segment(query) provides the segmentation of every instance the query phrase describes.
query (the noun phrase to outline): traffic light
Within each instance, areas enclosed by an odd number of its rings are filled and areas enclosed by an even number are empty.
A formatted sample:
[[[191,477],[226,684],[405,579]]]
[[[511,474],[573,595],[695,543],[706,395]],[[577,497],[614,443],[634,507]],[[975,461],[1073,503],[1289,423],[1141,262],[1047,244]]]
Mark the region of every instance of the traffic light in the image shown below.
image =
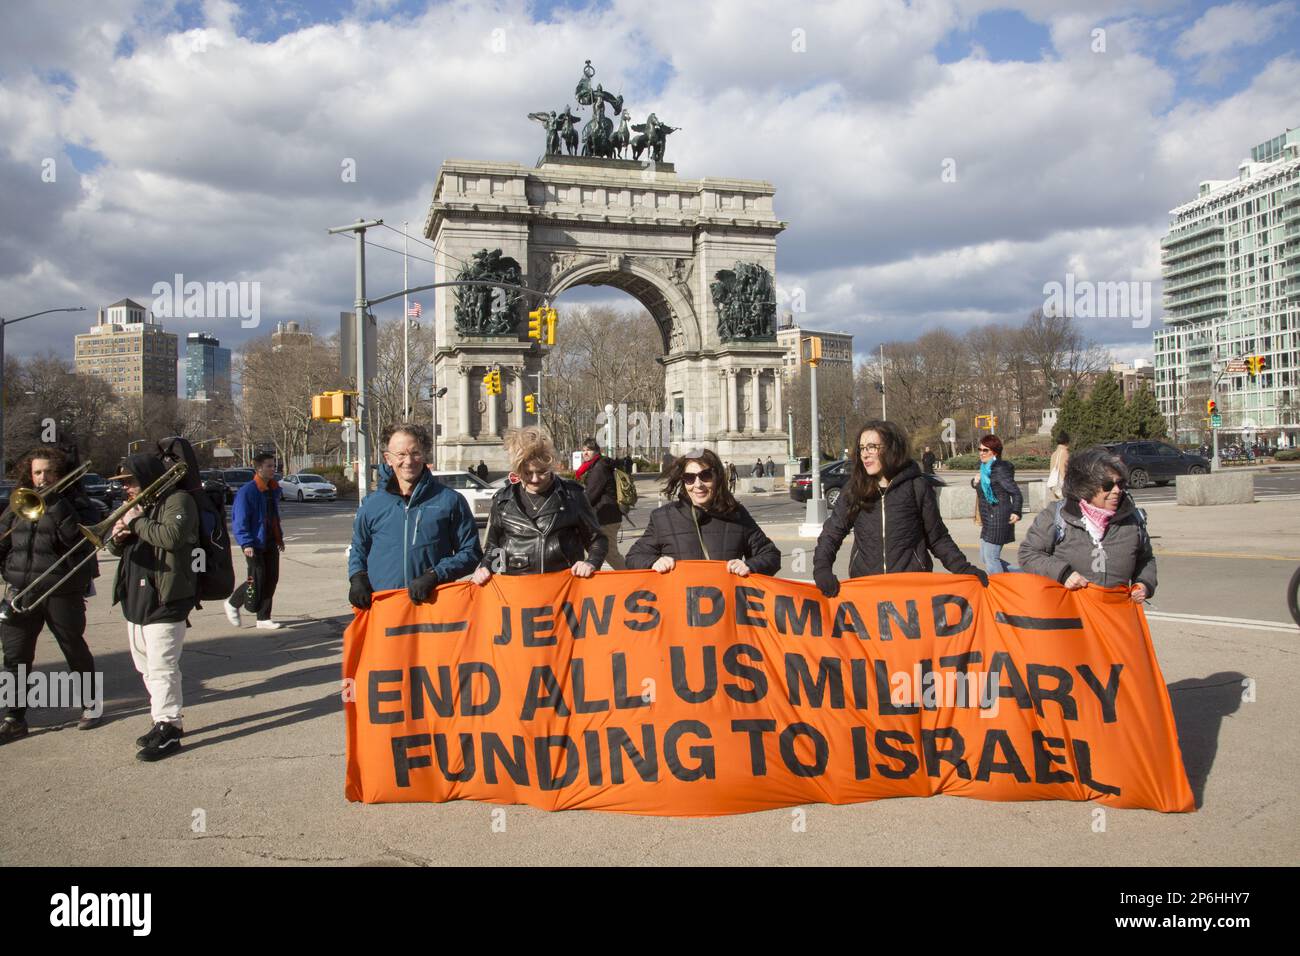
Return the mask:
[[[1207,400],[1206,406],[1207,410],[1207,416],[1212,416],[1217,413],[1217,405],[1216,401],[1211,399],[1212,400]]]
[[[326,392],[312,397],[312,408],[311,417],[315,419],[335,422],[354,417],[354,410],[355,392],[336,390]]]
[[[524,396],[524,403],[526,412],[531,415],[535,415],[537,411],[536,395],[530,393]]]
[[[538,309],[529,312],[529,321],[528,338],[542,341],[542,325],[544,313],[550,310],[542,309]]]
[[[488,395],[498,395],[502,393],[500,370],[490,370],[486,375],[484,381],[486,391]]]
[[[549,346],[555,345],[555,330],[557,322],[557,311],[552,308],[544,309],[547,327],[545,343]]]
[[[1267,356],[1254,355],[1246,358],[1247,369],[1249,374],[1252,378],[1257,377],[1261,372],[1267,368]]]

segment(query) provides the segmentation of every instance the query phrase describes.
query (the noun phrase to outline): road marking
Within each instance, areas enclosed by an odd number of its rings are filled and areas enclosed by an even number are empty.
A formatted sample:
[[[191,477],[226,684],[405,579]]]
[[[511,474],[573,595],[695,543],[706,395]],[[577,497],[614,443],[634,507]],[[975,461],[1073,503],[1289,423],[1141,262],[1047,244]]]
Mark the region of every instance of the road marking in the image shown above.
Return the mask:
[[[1166,612],[1147,610],[1146,615],[1148,620],[1163,621],[1178,623],[1202,623],[1244,629],[1251,629],[1275,632],[1294,633],[1299,629],[1293,624],[1278,622]]]
[[[1300,561],[1300,556],[1271,554],[1253,554],[1222,552],[1198,551],[1178,551],[1156,548],[1155,553],[1160,556],[1195,557],[1210,557],[1246,560],[1266,560],[1283,561],[1295,563]]]

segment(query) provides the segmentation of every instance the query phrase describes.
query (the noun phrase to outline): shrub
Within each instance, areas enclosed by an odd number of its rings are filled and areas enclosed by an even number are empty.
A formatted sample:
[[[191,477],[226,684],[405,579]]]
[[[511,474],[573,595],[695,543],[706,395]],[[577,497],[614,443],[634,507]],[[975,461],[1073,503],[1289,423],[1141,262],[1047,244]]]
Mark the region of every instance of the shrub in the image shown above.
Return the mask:
[[[1289,448],[1287,449],[1280,449],[1276,454],[1276,460],[1281,461],[1300,461],[1300,448]]]
[[[1024,470],[1046,470],[1050,465],[1050,457],[1037,455],[1014,455],[1008,459],[1017,471]],[[944,468],[951,470],[979,470],[980,464],[977,455],[963,454],[945,459]]]

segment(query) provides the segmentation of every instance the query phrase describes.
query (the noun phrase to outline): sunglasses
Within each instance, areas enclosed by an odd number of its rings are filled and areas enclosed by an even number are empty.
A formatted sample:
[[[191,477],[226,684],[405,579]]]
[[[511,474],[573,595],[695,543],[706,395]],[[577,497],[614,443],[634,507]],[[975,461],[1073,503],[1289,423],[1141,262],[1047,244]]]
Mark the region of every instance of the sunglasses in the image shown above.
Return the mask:
[[[708,468],[695,473],[684,473],[682,480],[684,485],[688,487],[692,486],[697,479],[706,484],[711,484],[714,480],[714,473],[712,469]]]
[[[1100,487],[1103,492],[1108,493],[1117,487],[1124,491],[1126,484],[1122,479],[1107,479],[1102,481]]]

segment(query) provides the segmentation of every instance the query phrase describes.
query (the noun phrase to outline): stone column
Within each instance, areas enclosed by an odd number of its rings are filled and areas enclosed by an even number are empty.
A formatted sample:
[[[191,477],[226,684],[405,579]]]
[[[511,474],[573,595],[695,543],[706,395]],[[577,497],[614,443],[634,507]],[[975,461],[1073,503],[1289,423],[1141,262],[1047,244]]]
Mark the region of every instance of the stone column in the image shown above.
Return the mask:
[[[738,369],[730,368],[727,371],[728,413],[728,432],[736,432],[739,427],[739,398]]]
[[[459,434],[463,437],[470,437],[470,416],[469,412],[470,390],[470,380],[472,367],[461,365],[456,368],[459,375]]]
[[[699,413],[699,421],[703,426],[705,434],[696,434],[696,439],[704,439],[710,437],[708,433],[710,429],[710,402],[708,394],[708,377],[710,369],[707,362],[702,362],[700,368],[700,391],[701,399]]]
[[[756,434],[762,431],[761,399],[762,395],[761,382],[761,369],[753,367],[750,371],[751,387],[751,403],[753,411],[750,432]]]
[[[783,376],[781,368],[773,371],[774,398],[772,419],[769,423],[772,431],[780,431],[785,425],[784,411],[782,407],[782,382]]]
[[[718,369],[719,395],[719,432],[724,433],[729,430],[728,413],[727,382],[727,375],[725,369]]]
[[[516,366],[511,369],[514,399],[513,400],[512,422],[515,427],[522,427],[524,423],[524,398],[525,388],[523,367]]]

